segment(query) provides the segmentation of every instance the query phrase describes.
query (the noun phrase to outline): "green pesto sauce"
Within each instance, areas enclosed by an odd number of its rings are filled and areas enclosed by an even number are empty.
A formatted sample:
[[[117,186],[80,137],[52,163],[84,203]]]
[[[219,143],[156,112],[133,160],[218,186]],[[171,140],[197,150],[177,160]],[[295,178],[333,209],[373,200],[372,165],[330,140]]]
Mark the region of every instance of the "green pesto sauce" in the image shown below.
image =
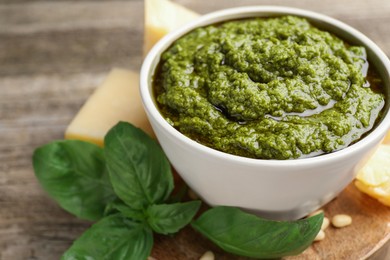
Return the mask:
[[[350,46],[334,35],[316,28],[305,19],[291,16],[284,16],[275,18],[257,18],[232,21],[196,29],[177,40],[163,53],[153,81],[154,89],[160,110],[167,121],[180,132],[193,139],[214,149],[241,156],[266,159],[289,159],[313,156],[342,149],[356,141],[373,128],[384,105],[384,96],[380,89],[381,82],[368,67],[365,49],[359,46]]]

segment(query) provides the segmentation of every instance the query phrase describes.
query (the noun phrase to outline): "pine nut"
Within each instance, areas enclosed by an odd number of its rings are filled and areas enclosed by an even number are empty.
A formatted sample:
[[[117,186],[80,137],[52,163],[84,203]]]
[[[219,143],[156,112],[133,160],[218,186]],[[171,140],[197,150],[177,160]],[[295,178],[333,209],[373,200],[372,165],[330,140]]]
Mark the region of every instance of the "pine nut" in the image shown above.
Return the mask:
[[[146,259],[149,260],[158,260],[155,258],[150,256]]]
[[[201,257],[199,260],[214,260],[215,258],[214,253],[211,251],[206,251]]]
[[[315,238],[314,241],[320,241],[324,239],[325,237],[325,232],[322,230],[321,229]]]
[[[347,226],[351,224],[352,223],[352,219],[351,216],[344,214],[337,214],[339,215],[335,215],[332,219],[332,221],[331,221],[333,226],[339,228]]]
[[[324,217],[323,222],[321,226],[321,230],[325,230],[329,225],[330,224],[330,220],[326,217]]]

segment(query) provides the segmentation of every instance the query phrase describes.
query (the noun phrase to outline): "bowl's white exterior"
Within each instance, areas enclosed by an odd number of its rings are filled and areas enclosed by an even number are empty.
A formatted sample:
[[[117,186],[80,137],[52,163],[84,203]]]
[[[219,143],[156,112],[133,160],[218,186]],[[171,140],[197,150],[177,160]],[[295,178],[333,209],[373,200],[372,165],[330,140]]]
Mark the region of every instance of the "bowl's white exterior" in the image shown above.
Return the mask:
[[[172,164],[188,185],[206,202],[211,205],[223,205],[236,206],[256,213],[262,216],[278,220],[297,219],[320,207],[332,199],[350,183],[363,163],[383,138],[390,125],[390,114],[386,112],[386,115],[373,132],[359,142],[344,149],[333,153],[311,158],[292,160],[260,160],[241,157],[228,154],[206,147],[184,136],[166,122],[157,109],[152,92],[151,82],[154,71],[162,52],[181,36],[195,28],[227,20],[249,17],[275,16],[289,14],[307,18],[318,27],[331,31],[354,44],[364,45],[367,49],[370,60],[375,64],[385,82],[388,96],[390,88],[390,63],[386,56],[374,43],[361,33],[341,22],[321,14],[294,8],[270,6],[256,6],[228,9],[206,15],[174,32],[169,34],[157,43],[147,56],[142,67],[140,82],[142,100],[149,119],[159,141]]]

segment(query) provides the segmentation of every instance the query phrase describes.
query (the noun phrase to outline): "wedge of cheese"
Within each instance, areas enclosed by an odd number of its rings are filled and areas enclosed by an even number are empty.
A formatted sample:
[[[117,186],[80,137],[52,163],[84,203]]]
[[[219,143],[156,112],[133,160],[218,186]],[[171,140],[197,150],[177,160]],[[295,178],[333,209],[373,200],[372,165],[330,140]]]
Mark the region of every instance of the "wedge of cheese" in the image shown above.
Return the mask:
[[[382,143],[367,162],[365,166],[360,170],[356,177],[355,186],[361,191],[375,198],[385,205],[390,206],[390,165],[388,162],[390,159],[390,146]]]
[[[175,29],[193,20],[200,15],[184,7],[172,2],[168,0],[145,0],[145,14],[144,49],[144,56],[152,48],[155,43],[165,35]]]
[[[139,77],[138,73],[122,69],[113,69],[109,74],[102,85],[97,88],[82,107],[67,129],[65,135],[65,139],[77,139],[92,142],[102,146],[104,137],[108,130],[120,121],[124,121],[129,122],[145,131],[152,136],[155,136],[145,114],[142,104],[139,91]]]
[[[390,144],[390,130],[386,135],[383,141],[384,144]]]

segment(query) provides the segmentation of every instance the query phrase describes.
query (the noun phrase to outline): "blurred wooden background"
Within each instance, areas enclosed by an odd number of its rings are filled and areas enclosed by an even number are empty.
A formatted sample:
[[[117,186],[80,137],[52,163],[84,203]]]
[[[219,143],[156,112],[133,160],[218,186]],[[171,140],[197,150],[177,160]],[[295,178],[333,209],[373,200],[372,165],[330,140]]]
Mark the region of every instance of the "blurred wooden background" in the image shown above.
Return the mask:
[[[115,66],[139,70],[142,61],[143,21],[143,0],[116,1],[104,0],[87,1],[81,0],[68,1],[56,0],[49,1],[39,0],[0,0],[0,260],[36,260],[57,259],[84,230],[88,227],[89,223],[75,219],[61,209],[42,191],[33,174],[31,163],[31,155],[35,148],[54,139],[61,139],[67,125],[91,92],[98,86],[109,70]],[[177,0],[175,1],[201,13],[205,13],[227,7],[250,5],[282,5],[298,7],[317,11],[341,20],[360,30],[373,40],[390,56],[390,0],[384,0],[239,0]]]

